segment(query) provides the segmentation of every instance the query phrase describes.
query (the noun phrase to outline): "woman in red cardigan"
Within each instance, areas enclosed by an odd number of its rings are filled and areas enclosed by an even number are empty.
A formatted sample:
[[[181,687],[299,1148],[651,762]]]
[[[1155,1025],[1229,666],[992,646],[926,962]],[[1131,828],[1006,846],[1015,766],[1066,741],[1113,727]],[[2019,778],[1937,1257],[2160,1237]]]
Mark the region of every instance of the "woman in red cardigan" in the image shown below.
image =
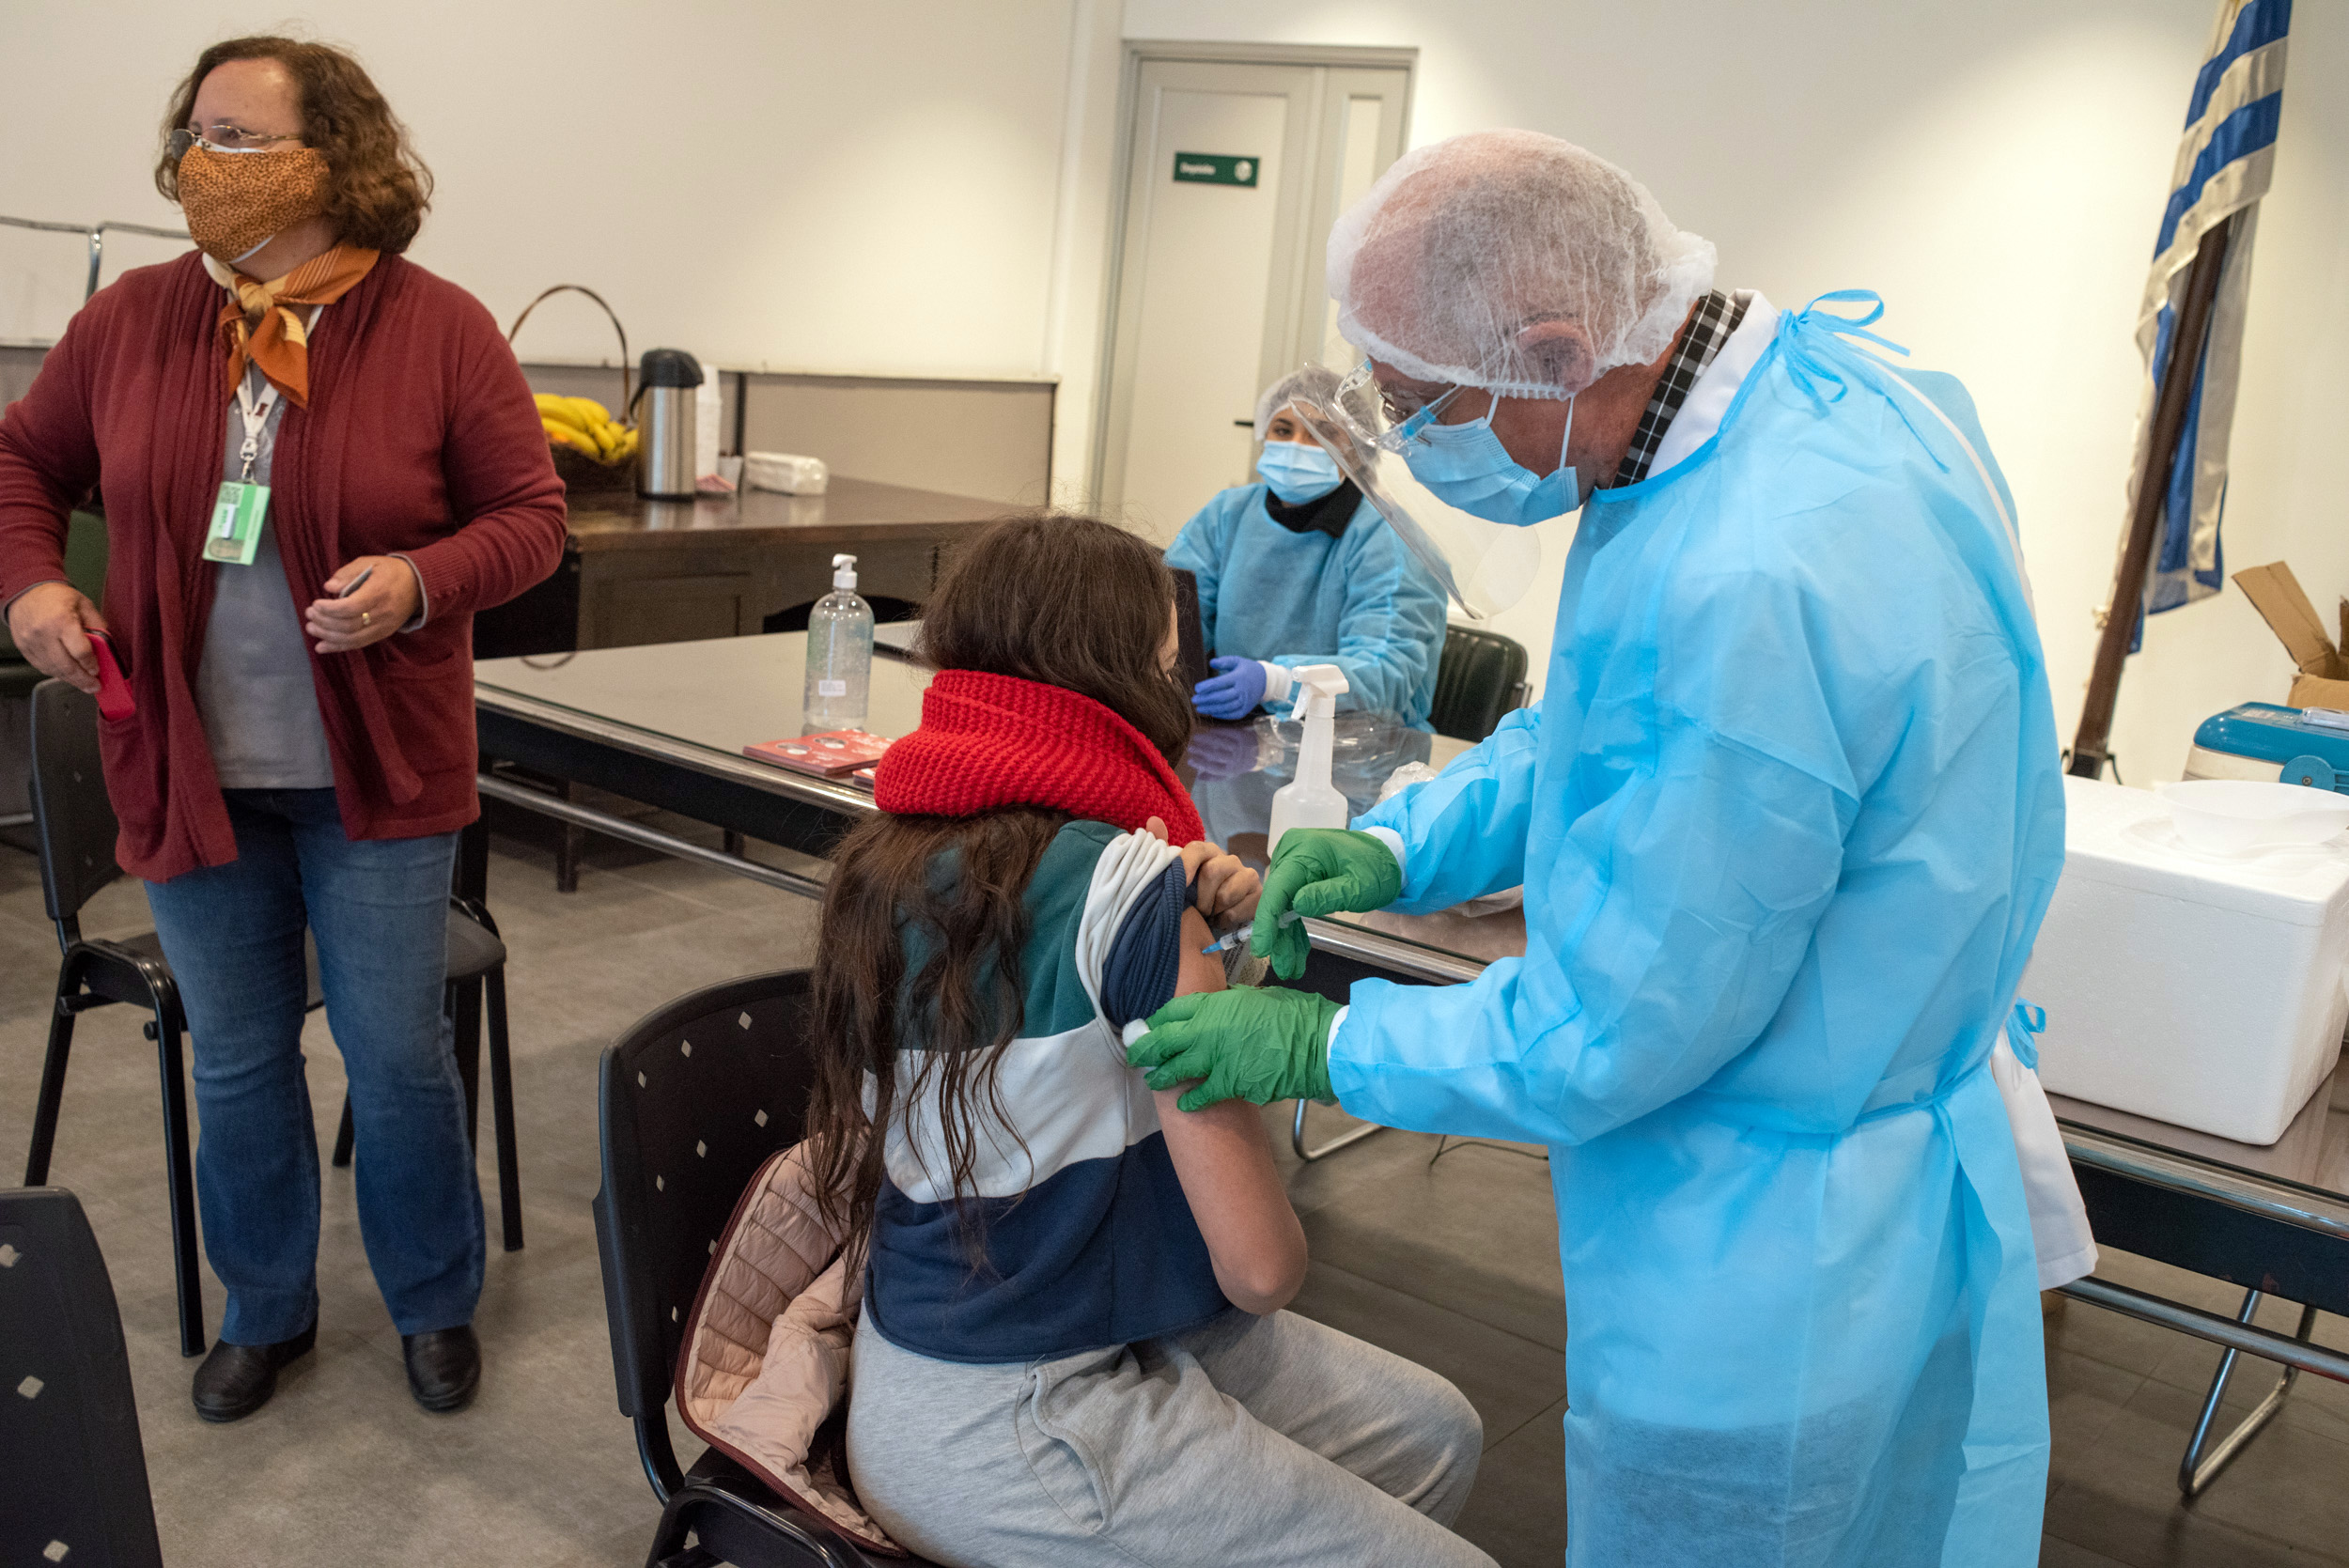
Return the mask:
[[[470,627],[474,610],[511,598],[555,568],[565,537],[563,496],[524,378],[488,313],[465,292],[401,258],[428,207],[430,181],[385,101],[353,58],[324,45],[251,37],[208,48],[173,100],[157,185],[183,207],[196,253],[125,275],[76,315],[25,397],[0,416],[0,601],[18,648],[45,672],[94,691],[90,631],[105,630],[127,663],[136,713],[101,723],[106,786],[121,824],[117,859],[149,883],[148,901],[190,1019],[201,1135],[196,1166],[206,1253],[229,1292],[219,1340],[194,1380],[202,1417],[229,1421],[257,1410],[317,1335],[318,1141],[302,1066],[305,926],[315,938],[330,1027],[347,1066],[357,1135],[356,1200],[371,1265],[404,1344],[412,1392],[430,1411],[459,1409],[477,1387],[480,1353],[470,1326],[485,1267],[482,1208],[441,997],[455,831],[476,815]],[[111,538],[102,612],[64,581],[65,519],[96,488]]]

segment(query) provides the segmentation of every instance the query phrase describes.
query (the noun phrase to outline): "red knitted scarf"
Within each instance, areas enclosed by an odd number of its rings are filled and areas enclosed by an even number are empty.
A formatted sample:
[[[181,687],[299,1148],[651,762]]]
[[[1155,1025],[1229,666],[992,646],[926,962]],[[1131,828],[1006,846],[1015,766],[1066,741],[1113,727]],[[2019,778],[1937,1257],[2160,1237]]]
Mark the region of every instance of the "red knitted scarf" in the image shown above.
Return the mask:
[[[1136,831],[1153,815],[1164,821],[1171,843],[1183,846],[1206,837],[1197,809],[1166,761],[1130,723],[1099,703],[1064,688],[984,672],[940,671],[924,695],[921,726],[891,746],[876,768],[876,804],[889,814],[962,816],[1012,805],[1044,806]]]

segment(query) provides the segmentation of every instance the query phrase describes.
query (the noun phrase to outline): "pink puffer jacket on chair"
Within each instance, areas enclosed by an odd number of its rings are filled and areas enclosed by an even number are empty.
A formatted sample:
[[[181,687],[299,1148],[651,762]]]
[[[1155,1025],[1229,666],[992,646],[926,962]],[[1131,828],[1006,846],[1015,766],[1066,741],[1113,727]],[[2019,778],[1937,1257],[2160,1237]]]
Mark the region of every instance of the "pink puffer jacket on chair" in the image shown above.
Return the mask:
[[[837,1427],[818,1436],[848,1393],[851,1342],[862,1295],[861,1246],[849,1247],[825,1223],[815,1202],[812,1173],[801,1145],[794,1145],[760,1166],[718,1240],[687,1324],[675,1381],[675,1403],[688,1429],[740,1464],[798,1506],[829,1521],[861,1546],[893,1555],[907,1555],[856,1505]]]

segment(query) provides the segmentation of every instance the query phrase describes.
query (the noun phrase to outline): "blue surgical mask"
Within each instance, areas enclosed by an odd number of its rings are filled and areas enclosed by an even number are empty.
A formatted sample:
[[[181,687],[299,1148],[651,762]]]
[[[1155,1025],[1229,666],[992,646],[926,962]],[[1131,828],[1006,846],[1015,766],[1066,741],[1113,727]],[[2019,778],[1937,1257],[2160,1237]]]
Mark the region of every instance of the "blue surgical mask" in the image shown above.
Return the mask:
[[[1256,469],[1272,491],[1284,505],[1297,505],[1329,495],[1341,482],[1341,474],[1330,454],[1319,446],[1283,441],[1266,442]]]
[[[1578,472],[1564,461],[1573,421],[1572,399],[1557,470],[1547,477],[1537,477],[1512,458],[1491,427],[1491,409],[1478,421],[1456,425],[1428,424],[1419,428],[1401,453],[1413,476],[1441,502],[1486,520],[1511,526],[1529,526],[1568,513],[1581,503]]]

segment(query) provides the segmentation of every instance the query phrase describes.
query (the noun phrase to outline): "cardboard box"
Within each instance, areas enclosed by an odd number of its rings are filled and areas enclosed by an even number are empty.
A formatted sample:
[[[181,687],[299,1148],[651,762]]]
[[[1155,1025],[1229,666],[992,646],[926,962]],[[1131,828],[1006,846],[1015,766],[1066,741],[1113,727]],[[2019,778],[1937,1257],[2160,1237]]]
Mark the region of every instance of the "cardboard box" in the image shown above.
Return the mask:
[[[2297,672],[2286,700],[2289,706],[2349,710],[2349,662],[2288,566],[2280,562],[2242,570],[2232,577],[2294,659]],[[2343,643],[2349,643],[2349,598],[2340,605]]]

